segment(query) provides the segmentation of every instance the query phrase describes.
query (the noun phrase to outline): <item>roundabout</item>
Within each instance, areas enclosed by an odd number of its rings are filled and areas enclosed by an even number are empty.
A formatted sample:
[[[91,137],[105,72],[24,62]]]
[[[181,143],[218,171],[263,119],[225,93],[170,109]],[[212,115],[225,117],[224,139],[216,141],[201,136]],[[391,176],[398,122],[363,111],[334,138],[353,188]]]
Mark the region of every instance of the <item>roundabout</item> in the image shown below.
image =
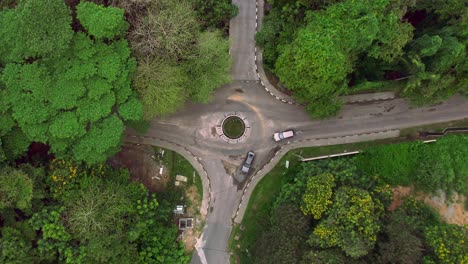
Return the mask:
[[[216,128],[217,135],[225,142],[230,144],[234,144],[246,142],[247,138],[250,136],[251,128],[250,124],[247,118],[243,113],[239,112],[233,112],[224,114],[223,118],[217,123]]]

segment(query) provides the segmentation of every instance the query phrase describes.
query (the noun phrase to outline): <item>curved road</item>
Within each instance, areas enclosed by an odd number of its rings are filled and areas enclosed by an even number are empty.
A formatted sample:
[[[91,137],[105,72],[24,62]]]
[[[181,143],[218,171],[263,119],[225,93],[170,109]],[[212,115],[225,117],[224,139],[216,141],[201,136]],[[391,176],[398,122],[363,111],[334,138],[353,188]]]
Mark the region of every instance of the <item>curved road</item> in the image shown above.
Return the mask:
[[[139,135],[132,131],[128,131],[127,142],[155,145],[176,150],[187,158],[202,176],[204,188],[203,212],[207,213],[206,224],[192,259],[192,263],[224,264],[229,262],[229,254],[227,244],[234,220],[239,222],[251,191],[258,180],[253,181],[246,191],[247,195],[242,202],[243,206],[239,206],[245,186],[238,184],[233,177],[233,172],[242,162],[247,151],[253,150],[257,155],[253,165],[255,174],[261,178],[267,171],[267,167],[258,174],[258,169],[269,163],[282,146],[291,143],[287,149],[310,145],[319,145],[336,144],[336,138],[350,138],[354,135],[362,135],[353,139],[359,141],[373,139],[375,135],[387,135],[379,132],[400,129],[415,126],[468,118],[468,100],[459,96],[454,97],[442,104],[432,107],[412,108],[402,99],[397,99],[345,105],[338,117],[323,121],[312,121],[301,106],[282,103],[265,91],[256,74],[254,37],[256,29],[256,8],[257,4],[255,0],[233,0],[239,8],[239,15],[230,22],[231,53],[234,62],[232,70],[233,82],[219,89],[210,104],[189,104],[181,111],[169,117],[153,120],[150,128],[146,135]],[[216,132],[216,126],[226,113],[241,112],[250,120],[251,133],[244,143],[229,144],[220,139]],[[292,127],[298,132],[293,142],[276,143],[272,139],[272,133]],[[235,218],[238,206],[242,208],[239,217]],[[321,139],[313,142],[309,139]],[[264,6],[261,1],[258,6]]]

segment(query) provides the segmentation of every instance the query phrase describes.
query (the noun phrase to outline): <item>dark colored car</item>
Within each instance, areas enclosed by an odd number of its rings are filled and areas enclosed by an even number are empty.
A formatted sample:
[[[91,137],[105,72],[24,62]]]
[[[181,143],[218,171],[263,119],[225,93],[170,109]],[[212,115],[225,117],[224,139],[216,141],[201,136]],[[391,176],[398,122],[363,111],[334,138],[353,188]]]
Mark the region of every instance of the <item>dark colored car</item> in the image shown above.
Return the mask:
[[[246,158],[242,166],[241,171],[246,174],[250,171],[250,168],[252,164],[255,157],[255,153],[251,151],[250,150],[247,154]]]

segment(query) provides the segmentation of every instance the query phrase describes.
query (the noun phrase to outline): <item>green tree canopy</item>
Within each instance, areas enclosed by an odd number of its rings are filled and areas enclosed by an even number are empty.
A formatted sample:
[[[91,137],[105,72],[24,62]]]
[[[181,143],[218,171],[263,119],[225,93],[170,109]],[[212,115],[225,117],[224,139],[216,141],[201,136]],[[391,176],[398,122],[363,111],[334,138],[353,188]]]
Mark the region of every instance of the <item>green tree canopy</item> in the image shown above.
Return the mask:
[[[0,246],[0,262],[3,263],[20,264],[33,262],[32,251],[32,246],[30,242],[26,241],[24,237],[19,230],[9,227],[3,227],[1,231]]]
[[[89,35],[91,35],[98,39],[106,38],[111,39],[121,34],[128,29],[128,24],[125,20],[123,16],[125,11],[122,9],[111,7],[104,7],[100,5],[97,5],[91,2],[81,2],[76,6],[77,12],[77,17],[80,22],[87,31]]]
[[[228,0],[191,0],[195,9],[197,12],[198,16],[202,21],[203,27],[214,27],[221,28],[223,25],[223,23],[228,23],[228,20],[236,16],[238,12],[238,8]]]
[[[337,246],[343,250],[349,257],[358,258],[364,256],[373,248],[377,240],[377,235],[380,230],[379,219],[383,210],[383,206],[379,203],[375,202],[368,192],[358,189],[347,187],[340,187],[335,194],[333,204],[327,214],[329,216],[321,220],[318,226],[314,229],[309,241],[311,245],[326,248]]]
[[[134,84],[139,93],[140,99],[143,103],[145,119],[150,119],[155,116],[162,115],[174,112],[182,106],[187,96],[184,92],[188,81],[188,77],[182,68],[162,60],[158,59],[145,59],[139,63],[134,76]]]
[[[427,242],[433,250],[433,254],[434,253],[439,264],[440,263],[446,264],[451,263],[464,263],[468,262],[468,244],[466,243],[466,239],[468,236],[468,226],[460,226],[454,225],[442,224],[438,226],[434,226],[426,228],[425,233]]]
[[[66,6],[64,1],[60,0],[37,1],[33,0],[20,0],[14,9],[7,9],[0,12],[0,52],[0,63],[13,62],[20,62],[24,59],[42,57],[59,54],[66,50],[73,36],[73,32],[71,28],[72,19],[70,9]]]
[[[17,208],[22,210],[26,210],[31,209],[31,201],[33,197],[33,182],[28,176],[28,175],[20,170],[18,170],[11,168],[4,168],[0,170],[0,210],[8,208],[11,209]]]
[[[229,40],[223,39],[218,31],[205,31],[199,35],[197,46],[195,52],[189,56],[187,62],[183,65],[190,81],[186,85],[189,91],[190,96],[194,101],[201,102],[208,102],[211,97],[212,92],[217,88],[231,81],[230,70],[232,62],[232,59],[228,52],[229,50]]]
[[[366,53],[371,57],[390,62],[402,54],[402,49],[412,37],[412,28],[409,24],[399,21],[402,15],[399,10],[390,8],[388,0],[371,1],[367,0],[359,0],[355,1],[346,1],[330,6],[325,10],[308,12],[305,20],[307,25],[297,31],[292,42],[279,46],[279,54],[275,66],[275,72],[288,88],[294,91],[297,98],[304,102],[321,105],[331,110],[327,111],[313,107],[307,108],[315,117],[322,117],[336,113],[339,108],[335,102],[337,96],[345,93],[347,88],[348,76],[353,70],[360,54]]]
[[[8,63],[0,74],[0,120],[0,135],[5,153],[11,159],[22,153],[32,141],[50,144],[52,152],[61,157],[72,155],[74,159],[94,163],[102,161],[117,151],[124,128],[122,120],[128,121],[141,119],[142,109],[130,87],[131,77],[136,65],[135,59],[131,58],[127,41],[114,39],[115,36],[122,35],[126,28],[122,10],[109,9],[89,3],[82,3],[77,10],[77,17],[84,20],[84,26],[94,38],[82,32],[73,33],[67,43],[63,42],[61,47],[53,48],[58,53],[42,53],[32,61],[20,61],[24,56],[14,62]],[[47,17],[48,24],[56,24],[55,20],[66,19],[61,16],[68,16],[67,21],[72,19],[70,13],[56,12],[44,16],[39,24]],[[23,5],[19,4],[17,8],[0,12],[0,17],[10,12],[14,15],[21,15]],[[60,45],[60,42],[53,39],[57,34],[44,34],[40,38]],[[97,12],[105,17],[113,17],[97,23],[93,15]],[[19,32],[9,31],[13,38],[19,37]],[[4,57],[0,51],[0,61],[10,61]],[[36,31],[31,23],[26,30]],[[13,47],[6,46],[8,52],[14,52]],[[32,2],[25,0],[20,3]],[[33,21],[29,17],[26,21]]]
[[[158,57],[167,60],[177,61],[187,56],[193,48],[193,44],[196,42],[198,33],[199,32],[196,14],[191,5],[187,0],[180,1],[166,0],[159,0],[154,2],[148,7],[146,15],[139,16],[135,28],[129,32],[129,39],[133,50],[141,57]]]
[[[333,175],[329,174],[321,174],[323,175],[313,176],[309,178],[305,192],[302,196],[302,201],[301,210],[304,214],[308,214],[312,215],[316,219],[320,219],[322,215],[328,208],[331,203],[332,205],[331,197],[332,199],[333,189],[335,185],[335,180]]]

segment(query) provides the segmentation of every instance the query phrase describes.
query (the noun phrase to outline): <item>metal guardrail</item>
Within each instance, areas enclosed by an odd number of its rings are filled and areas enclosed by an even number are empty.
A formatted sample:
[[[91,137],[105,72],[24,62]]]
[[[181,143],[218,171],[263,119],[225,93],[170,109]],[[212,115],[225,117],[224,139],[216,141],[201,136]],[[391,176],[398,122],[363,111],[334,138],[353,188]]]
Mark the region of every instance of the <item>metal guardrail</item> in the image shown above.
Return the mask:
[[[468,133],[468,127],[453,127],[449,128],[445,128],[442,132],[419,132],[420,137],[437,136],[443,136],[448,133],[463,132],[461,133],[465,132]]]
[[[360,151],[351,151],[353,152],[348,152],[336,154],[327,155],[315,157],[302,159],[301,161],[305,162],[308,161],[313,161],[318,160],[331,158],[336,157],[346,156],[355,155],[360,153]]]

